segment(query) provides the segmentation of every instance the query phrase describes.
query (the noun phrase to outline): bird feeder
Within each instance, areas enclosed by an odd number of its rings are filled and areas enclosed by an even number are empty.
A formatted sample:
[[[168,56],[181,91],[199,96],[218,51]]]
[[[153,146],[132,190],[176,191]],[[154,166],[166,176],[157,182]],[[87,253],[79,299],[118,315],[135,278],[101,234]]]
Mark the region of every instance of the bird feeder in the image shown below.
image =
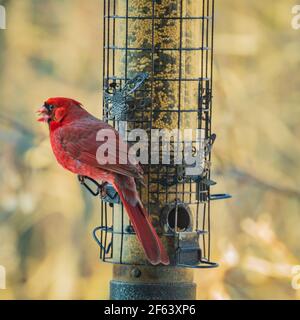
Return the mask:
[[[193,282],[193,270],[200,268],[213,268],[218,265],[211,260],[211,201],[225,198],[229,196],[211,194],[211,189],[216,183],[211,178],[211,150],[216,137],[212,132],[212,82],[213,62],[214,0],[104,0],[103,98],[103,118],[121,132],[137,128],[143,129],[148,133],[150,142],[153,129],[190,129],[197,130],[198,136],[190,141],[192,152],[201,152],[202,160],[196,169],[188,163],[148,164],[143,166],[145,173],[145,186],[139,186],[140,197],[151,218],[152,223],[168,252],[171,262],[169,266],[152,266],[147,261],[126,213],[115,190],[110,186],[106,186],[104,191],[96,182],[85,179],[81,181],[95,196],[100,195],[102,200],[100,224],[94,231],[94,236],[100,248],[100,257],[103,261],[113,263],[113,279],[110,285],[110,299],[173,299],[196,299],[196,286]],[[169,146],[174,151],[176,142]],[[91,183],[95,185],[95,191]]]

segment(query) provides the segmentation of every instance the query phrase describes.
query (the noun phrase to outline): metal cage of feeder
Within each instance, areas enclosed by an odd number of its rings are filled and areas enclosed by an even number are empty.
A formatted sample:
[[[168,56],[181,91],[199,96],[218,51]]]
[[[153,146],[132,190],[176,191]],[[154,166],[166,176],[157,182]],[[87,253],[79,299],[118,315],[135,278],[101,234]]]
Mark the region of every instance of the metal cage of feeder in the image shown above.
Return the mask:
[[[104,0],[104,36],[103,69],[104,99],[103,118],[121,132],[120,124],[125,121],[129,129],[138,128],[146,130],[151,138],[152,129],[200,129],[200,138],[191,140],[193,149],[201,148],[203,159],[201,173],[197,175],[187,175],[188,164],[176,165],[171,161],[168,165],[156,164],[142,165],[145,172],[145,186],[139,186],[141,199],[151,218],[152,222],[168,251],[172,266],[196,268],[216,267],[217,263],[211,261],[211,211],[211,201],[226,198],[226,194],[211,194],[211,187],[216,184],[211,178],[211,150],[216,137],[211,128],[212,110],[213,39],[214,33],[214,1],[208,0]],[[138,243],[133,229],[115,190],[109,186],[103,191],[98,183],[86,177],[80,181],[96,196],[100,195],[102,199],[100,226],[94,230],[94,236],[100,247],[100,256],[103,261],[116,264],[143,265],[148,264]]]

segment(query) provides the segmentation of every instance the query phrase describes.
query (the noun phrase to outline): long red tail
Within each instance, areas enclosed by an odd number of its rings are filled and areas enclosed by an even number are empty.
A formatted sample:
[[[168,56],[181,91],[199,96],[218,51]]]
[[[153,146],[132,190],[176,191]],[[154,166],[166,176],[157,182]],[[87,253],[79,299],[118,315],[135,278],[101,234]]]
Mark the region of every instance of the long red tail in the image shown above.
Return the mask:
[[[135,184],[134,179],[128,177],[120,176],[115,180],[114,186],[116,189],[128,214],[138,238],[141,243],[147,257],[150,263],[154,265],[161,263],[165,265],[169,265],[169,258],[167,253],[162,243],[150,221],[150,220],[145,210],[142,205],[137,193]]]

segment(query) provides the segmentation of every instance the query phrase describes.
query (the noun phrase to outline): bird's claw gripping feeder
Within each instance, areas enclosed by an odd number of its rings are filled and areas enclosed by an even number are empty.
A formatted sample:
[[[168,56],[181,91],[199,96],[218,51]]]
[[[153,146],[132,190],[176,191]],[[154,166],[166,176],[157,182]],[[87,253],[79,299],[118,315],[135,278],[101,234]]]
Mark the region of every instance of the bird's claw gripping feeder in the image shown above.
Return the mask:
[[[85,178],[81,178],[81,182],[96,196],[100,195],[102,199],[100,226],[94,230],[94,236],[100,248],[100,256],[103,261],[113,263],[113,279],[110,285],[110,299],[134,300],[141,299],[196,299],[196,286],[193,282],[193,268],[214,268],[218,265],[210,259],[210,205],[212,200],[222,199],[229,196],[211,194],[211,189],[216,183],[210,179],[211,157],[211,149],[216,137],[211,131],[212,109],[212,84],[214,17],[214,0],[104,0],[104,49],[103,54],[104,118],[120,131],[120,121],[126,121],[129,129],[136,128],[145,129],[150,136],[153,129],[188,129],[201,130],[200,141],[192,141],[193,146],[200,142],[202,147],[203,159],[200,172],[196,175],[187,175],[189,166],[185,164],[151,164],[142,166],[145,172],[145,186],[139,186],[141,199],[151,218],[152,223],[168,252],[170,259],[170,266],[153,266],[148,263],[118,196],[110,185],[101,186],[95,181],[91,181],[98,190],[94,191]]]

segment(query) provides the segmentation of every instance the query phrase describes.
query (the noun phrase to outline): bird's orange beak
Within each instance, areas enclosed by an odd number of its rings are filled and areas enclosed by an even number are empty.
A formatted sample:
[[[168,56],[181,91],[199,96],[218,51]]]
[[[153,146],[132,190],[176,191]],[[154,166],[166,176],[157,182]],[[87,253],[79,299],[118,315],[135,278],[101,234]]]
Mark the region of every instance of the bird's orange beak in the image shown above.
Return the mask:
[[[46,107],[44,106],[42,107],[41,108],[37,110],[37,114],[40,116],[42,116],[36,121],[43,122],[48,122],[51,117],[49,114],[49,113]]]

